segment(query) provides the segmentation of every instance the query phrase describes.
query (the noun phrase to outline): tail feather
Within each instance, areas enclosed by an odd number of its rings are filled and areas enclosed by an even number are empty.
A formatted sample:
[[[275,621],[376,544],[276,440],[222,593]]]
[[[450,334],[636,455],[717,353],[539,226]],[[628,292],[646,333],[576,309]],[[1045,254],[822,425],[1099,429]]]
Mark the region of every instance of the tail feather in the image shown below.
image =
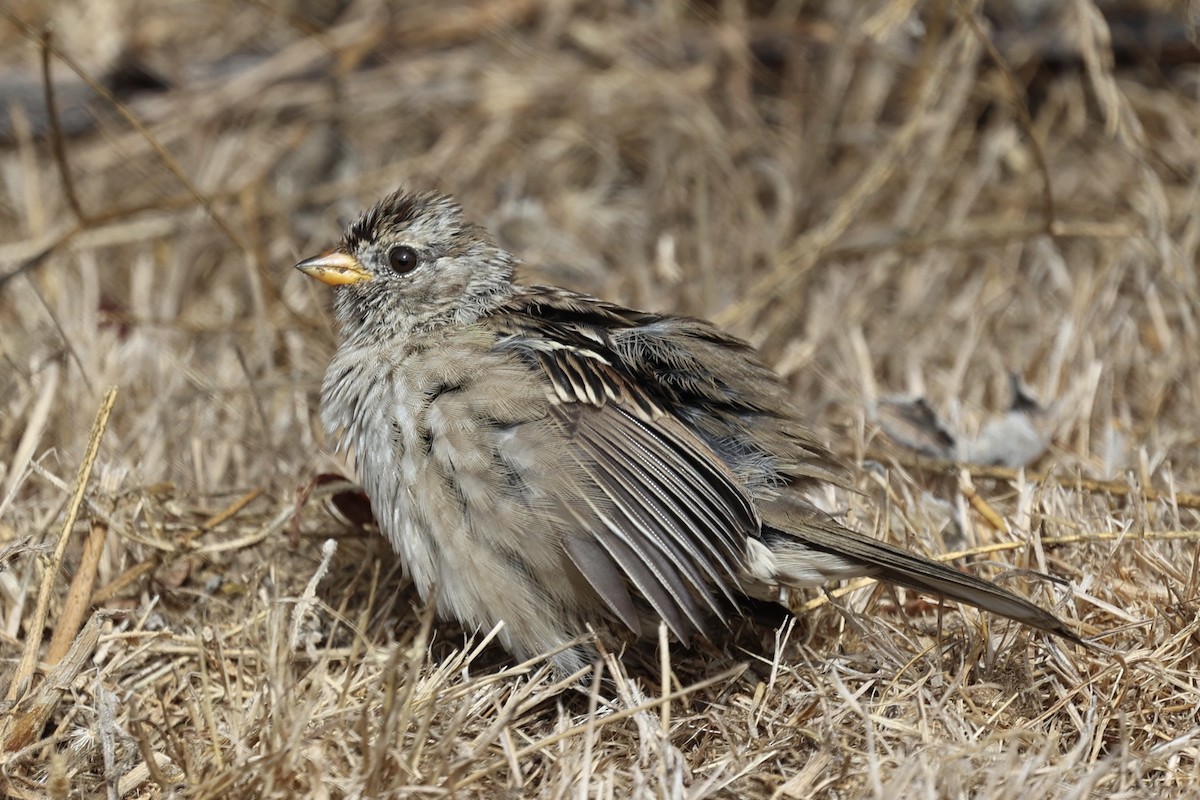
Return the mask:
[[[1027,600],[992,583],[844,528],[831,520],[807,520],[786,530],[765,525],[762,530],[762,541],[773,558],[776,582],[783,585],[808,586],[834,579],[866,575],[920,591],[936,594],[1011,618],[1023,624],[1049,632],[1076,643],[1082,643],[1080,637],[1058,617]]]

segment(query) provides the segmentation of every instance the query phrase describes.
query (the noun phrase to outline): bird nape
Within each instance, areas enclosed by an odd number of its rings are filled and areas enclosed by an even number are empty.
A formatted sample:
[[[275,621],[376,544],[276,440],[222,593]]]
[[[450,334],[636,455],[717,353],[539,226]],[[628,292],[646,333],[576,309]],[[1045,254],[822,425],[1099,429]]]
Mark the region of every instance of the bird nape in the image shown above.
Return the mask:
[[[489,629],[503,620],[500,638],[509,651],[524,659],[558,648],[591,628],[617,638],[652,634],[662,620],[684,644],[696,635],[717,639],[745,597],[775,598],[782,590],[867,575],[967,603],[1077,642],[1080,638],[1055,615],[996,585],[852,531],[812,505],[806,491],[821,482],[848,483],[847,467],[805,427],[782,382],[748,344],[699,319],[634,310],[568,290],[516,282],[516,257],[504,250],[448,196],[398,191],[383,199],[349,227],[338,248],[295,266],[331,287],[342,338],[323,381],[322,421],[341,448],[355,451],[356,468],[382,532],[395,548],[423,598],[436,586],[437,610],[471,628]],[[585,648],[571,647],[554,657],[557,667],[572,673],[593,657]]]

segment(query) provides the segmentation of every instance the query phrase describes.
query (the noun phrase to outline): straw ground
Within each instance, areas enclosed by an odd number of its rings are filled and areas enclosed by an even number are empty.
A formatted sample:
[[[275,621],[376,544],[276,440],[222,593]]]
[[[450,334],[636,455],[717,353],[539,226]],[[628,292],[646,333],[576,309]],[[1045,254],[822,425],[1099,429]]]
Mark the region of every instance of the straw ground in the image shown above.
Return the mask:
[[[1200,472],[1200,328],[1197,277],[1200,120],[1194,52],[1171,9],[1111,3],[1107,18],[1088,0],[1039,5],[960,2],[409,2],[27,2],[5,3],[0,32],[6,118],[0,172],[0,782],[13,797],[1148,797],[1195,796],[1200,775],[1197,591]],[[763,348],[824,440],[854,463],[859,493],[828,492],[819,499],[859,528],[996,579],[1056,610],[1098,646],[1080,649],[932,599],[866,584],[794,599],[798,617],[749,623],[722,646],[612,653],[592,691],[556,685],[541,661],[514,665],[486,636],[430,619],[381,539],[328,513],[336,484],[320,484],[301,505],[297,489],[318,474],[344,472],[316,422],[318,383],[335,342],[324,292],[289,267],[334,242],[342,221],[399,183],[449,190],[526,261],[524,275],[642,307],[709,316]],[[1008,408],[1011,371],[1042,401],[1049,451],[1026,471],[933,463],[885,442],[872,411],[881,396],[921,393],[955,435],[969,438]],[[45,114],[43,64],[62,115]]]

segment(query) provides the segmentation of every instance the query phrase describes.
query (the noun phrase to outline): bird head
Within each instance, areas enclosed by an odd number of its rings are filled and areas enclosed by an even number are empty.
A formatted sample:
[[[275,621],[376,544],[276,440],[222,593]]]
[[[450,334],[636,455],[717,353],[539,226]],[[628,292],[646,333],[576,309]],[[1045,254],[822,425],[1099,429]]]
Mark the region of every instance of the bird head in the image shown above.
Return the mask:
[[[468,324],[509,296],[515,258],[497,246],[487,231],[465,220],[461,206],[451,198],[432,192],[411,193],[401,189],[384,198],[348,227],[339,246],[319,256],[300,261],[295,268],[335,289],[335,312],[346,334],[427,331],[448,324]]]

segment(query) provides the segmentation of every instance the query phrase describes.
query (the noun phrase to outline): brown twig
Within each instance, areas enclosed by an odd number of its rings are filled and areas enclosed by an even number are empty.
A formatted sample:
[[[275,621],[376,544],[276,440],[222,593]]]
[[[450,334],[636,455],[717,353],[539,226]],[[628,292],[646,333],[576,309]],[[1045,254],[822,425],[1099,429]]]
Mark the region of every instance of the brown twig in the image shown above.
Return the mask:
[[[64,143],[51,73],[50,31],[46,30],[41,35],[41,61],[43,96],[46,109],[50,143],[67,202],[78,220],[82,223],[86,223],[86,215],[79,200],[67,161]]]
[[[74,575],[44,660],[48,666],[55,666],[67,652],[88,611],[97,570],[108,532],[108,525],[99,519],[92,523],[79,565]]]
[[[46,679],[37,689],[26,692],[16,704],[15,708],[3,717],[0,723],[0,753],[10,753],[21,749],[38,740],[48,720],[61,699],[79,674],[87,665],[98,644],[101,630],[106,614],[97,612],[93,615],[86,626],[74,640],[65,658],[48,674]],[[25,679],[17,680],[15,675],[12,687],[23,684]]]
[[[69,502],[67,515],[60,533],[57,545],[44,572],[33,617],[26,628],[28,635],[21,659],[14,673],[6,699],[13,702],[27,689],[26,682],[33,674],[46,622],[51,594],[71,533],[83,502],[85,492],[99,448],[100,443],[116,400],[118,390],[115,386],[109,388],[102,401],[94,422],[85,454],[77,475],[74,492]]]
[[[971,505],[994,530],[1007,533],[1009,529],[1004,519],[977,491],[972,483],[970,473],[964,468],[960,473],[959,490]]]
[[[92,604],[99,604],[110,600],[139,578],[186,552],[186,546],[196,539],[234,516],[263,493],[264,489],[258,488],[244,494],[223,510],[207,519],[197,528],[184,534],[179,538],[175,551],[171,553],[156,554],[129,568],[107,584],[95,592],[91,599]]]

